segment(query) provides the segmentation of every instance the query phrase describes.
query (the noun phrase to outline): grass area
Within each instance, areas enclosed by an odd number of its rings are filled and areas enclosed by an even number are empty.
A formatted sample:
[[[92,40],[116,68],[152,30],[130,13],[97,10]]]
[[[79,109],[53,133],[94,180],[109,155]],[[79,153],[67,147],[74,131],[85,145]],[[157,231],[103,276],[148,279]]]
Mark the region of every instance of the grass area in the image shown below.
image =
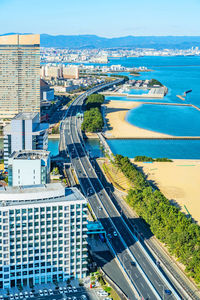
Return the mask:
[[[100,284],[102,289],[108,293],[109,295],[108,297],[113,299],[114,300],[120,300],[120,298],[114,289],[106,282],[105,277],[104,279],[98,270],[97,272],[91,273],[90,276],[91,282],[95,282],[95,280],[98,280]]]
[[[109,180],[113,185],[113,186],[122,191],[127,192],[128,192],[129,189],[132,188],[132,184],[130,182],[118,168],[113,165],[110,161],[106,160],[105,160],[103,164],[99,166],[102,168],[105,174]]]

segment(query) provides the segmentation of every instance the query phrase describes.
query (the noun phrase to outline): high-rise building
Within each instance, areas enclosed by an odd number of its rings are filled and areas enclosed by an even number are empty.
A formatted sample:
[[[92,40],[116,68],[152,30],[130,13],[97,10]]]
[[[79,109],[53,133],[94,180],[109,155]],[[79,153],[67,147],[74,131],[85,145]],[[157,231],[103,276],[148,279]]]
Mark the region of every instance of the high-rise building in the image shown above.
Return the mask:
[[[0,36],[0,113],[1,127],[3,123],[3,120],[12,118],[20,112],[36,112],[40,113],[40,35],[17,35]]]
[[[11,154],[15,151],[26,150],[47,150],[48,144],[48,129],[49,125],[45,123],[40,123],[39,113],[30,113],[20,113],[14,117],[8,125],[4,127],[4,168],[7,169],[8,167],[8,159]]]
[[[60,183],[51,184],[25,187],[8,187],[0,188],[0,224],[1,228],[0,235],[0,288],[8,289],[12,287],[21,286],[28,286],[33,287],[33,285],[51,282],[64,281],[70,278],[81,278],[85,276],[87,271],[87,201],[77,188],[66,188]]]
[[[21,150],[23,151],[13,152],[8,160],[8,182],[9,186],[26,186],[50,183],[50,152],[43,150]]]

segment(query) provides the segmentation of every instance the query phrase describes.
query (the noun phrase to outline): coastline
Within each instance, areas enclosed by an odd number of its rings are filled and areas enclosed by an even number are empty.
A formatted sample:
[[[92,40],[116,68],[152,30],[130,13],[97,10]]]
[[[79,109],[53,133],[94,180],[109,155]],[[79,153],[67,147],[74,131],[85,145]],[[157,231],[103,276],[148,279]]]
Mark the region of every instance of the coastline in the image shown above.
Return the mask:
[[[144,103],[139,102],[121,101],[116,100],[112,100],[110,101],[106,101],[104,104],[105,108],[106,106],[105,113],[105,117],[106,129],[104,133],[105,137],[109,139],[110,138],[126,139],[143,138],[172,138],[173,136],[165,134],[144,129],[138,127],[127,122],[125,118],[127,113],[130,109],[133,109],[138,107]]]
[[[200,217],[199,213],[200,209],[199,194],[200,168],[200,160],[196,159],[173,159],[173,162],[155,162],[151,163],[139,162],[135,162],[133,158],[131,161],[146,175],[148,180],[149,180],[158,187],[161,191],[171,202],[171,203],[180,207],[182,212],[188,215],[188,211],[191,214],[192,218],[200,224]]]
[[[155,105],[184,106],[191,107],[197,110],[200,110],[197,106],[191,104],[179,103],[170,103],[154,102],[154,103],[143,101],[128,101],[112,100],[108,100],[104,102],[105,112],[104,117],[105,123],[105,127],[104,136],[108,139],[166,139],[189,140],[200,140],[200,136],[176,136],[162,133],[141,128],[134,125],[130,123],[126,120],[126,115],[129,110],[136,108],[143,104],[148,105]]]

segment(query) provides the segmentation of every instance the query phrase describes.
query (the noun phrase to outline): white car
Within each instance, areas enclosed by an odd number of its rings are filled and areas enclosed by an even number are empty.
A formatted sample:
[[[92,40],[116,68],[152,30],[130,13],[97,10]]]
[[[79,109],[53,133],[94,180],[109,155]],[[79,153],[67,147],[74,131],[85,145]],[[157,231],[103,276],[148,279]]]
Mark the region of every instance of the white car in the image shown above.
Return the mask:
[[[4,298],[1,294],[0,296],[0,300],[3,300]]]
[[[30,298],[33,298],[34,296],[33,292],[30,292]]]
[[[24,295],[26,299],[30,297],[29,296],[28,292],[25,292]]]
[[[40,296],[44,296],[44,295],[42,290],[39,290],[39,294]]]
[[[73,287],[73,292],[77,292],[77,288],[75,287]]]
[[[19,294],[19,298],[22,299],[24,298],[23,293],[21,291]]]
[[[114,238],[115,237],[117,237],[117,232],[115,230],[113,233]]]
[[[10,300],[14,300],[14,297],[11,293],[10,296]]]
[[[16,292],[15,297],[16,300],[19,299],[19,296]]]
[[[46,290],[44,290],[44,296],[48,296],[48,291]]]
[[[47,290],[49,291],[49,295],[53,295],[53,293],[52,289]]]

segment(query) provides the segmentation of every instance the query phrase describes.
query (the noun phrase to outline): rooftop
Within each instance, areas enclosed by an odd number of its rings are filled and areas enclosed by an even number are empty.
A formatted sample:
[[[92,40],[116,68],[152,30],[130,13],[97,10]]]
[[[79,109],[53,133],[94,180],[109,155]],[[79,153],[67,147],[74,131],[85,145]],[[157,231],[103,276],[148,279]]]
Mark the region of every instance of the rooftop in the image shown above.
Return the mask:
[[[36,117],[36,115],[39,113],[29,112],[23,112],[18,114],[12,119],[15,120],[31,120]]]
[[[62,183],[49,183],[51,184],[46,184],[26,186],[15,187],[9,186],[0,187],[0,206],[23,205],[44,203],[48,202],[49,203],[54,202],[52,203],[59,202],[67,202],[65,201],[72,202],[77,201],[86,200],[77,188],[65,188]]]
[[[41,159],[47,159],[49,157],[50,153],[49,151],[41,150],[19,150],[21,151],[14,152],[12,153],[11,158],[14,159],[32,160]]]
[[[12,35],[8,35],[0,36],[0,46],[15,45],[39,45],[40,43],[40,35],[38,34],[30,34],[22,35],[18,34],[14,34]]]

